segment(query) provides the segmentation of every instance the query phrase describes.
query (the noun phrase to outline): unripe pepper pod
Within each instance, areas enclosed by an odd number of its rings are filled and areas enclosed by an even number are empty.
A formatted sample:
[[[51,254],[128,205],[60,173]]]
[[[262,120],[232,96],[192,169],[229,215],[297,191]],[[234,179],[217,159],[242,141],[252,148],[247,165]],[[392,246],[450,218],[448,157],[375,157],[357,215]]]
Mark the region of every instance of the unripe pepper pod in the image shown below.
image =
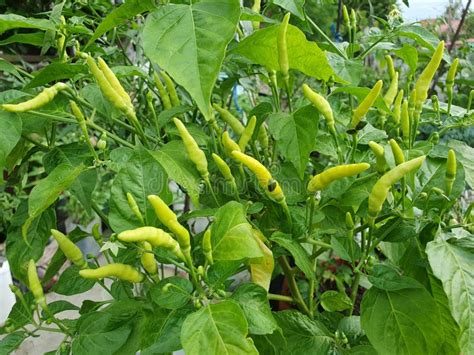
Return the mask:
[[[408,107],[408,103],[406,99],[404,99],[402,103],[401,116],[401,122],[400,120],[403,140],[404,144],[408,147],[409,146],[410,136],[410,119]]]
[[[203,252],[204,255],[208,263],[211,265],[213,264],[212,250],[211,237],[211,228],[207,229],[203,236],[202,244]]]
[[[290,85],[289,84],[289,64],[287,44],[287,33],[290,16],[289,11],[284,17],[279,29],[277,40],[278,57],[280,69],[286,86]]]
[[[144,250],[142,253],[141,258],[141,263],[143,267],[148,273],[151,277],[152,276],[155,280],[158,273],[158,267],[154,255],[152,251],[153,249],[151,244],[147,242],[142,242],[142,246]]]
[[[351,26],[353,31],[356,32],[357,28],[357,18],[355,10],[352,7],[351,9],[350,18],[351,22]]]
[[[160,73],[164,79],[167,90],[169,94],[169,96],[172,106],[178,106],[181,104],[174,84],[172,79],[171,78],[166,72],[162,71]]]
[[[437,96],[436,95],[432,95],[431,98],[432,106],[434,111],[439,115],[440,108],[439,104],[439,100]]]
[[[347,5],[343,5],[342,9],[343,19],[344,25],[348,28],[350,28],[350,19],[348,10],[346,6]]]
[[[245,151],[245,149],[252,136],[255,129],[256,123],[256,116],[252,116],[248,122],[248,123],[243,132],[239,140],[239,146],[241,150],[241,151]]]
[[[384,97],[384,100],[387,106],[390,108],[397,94],[398,88],[398,81],[399,75],[396,71],[392,79],[389,87]]]
[[[335,132],[335,123],[332,109],[329,103],[325,98],[314,91],[306,84],[303,84],[302,88],[304,96],[309,100],[312,104],[324,117],[328,126],[329,131],[334,134]]]
[[[223,146],[226,154],[230,157],[232,157],[232,153],[234,150],[239,151],[240,151],[240,148],[238,144],[234,141],[232,139],[227,131],[223,132],[221,140]]]
[[[398,165],[402,164],[405,160],[404,154],[403,151],[398,144],[394,139],[390,139],[389,142],[396,165]]]
[[[391,56],[390,55],[386,55],[385,57],[387,65],[387,69],[389,74],[390,79],[393,80],[394,77],[396,72],[394,66],[393,60]]]
[[[232,129],[235,133],[236,135],[240,136],[244,132],[245,128],[238,118],[234,116],[231,112],[214,103],[213,106],[215,110],[219,113],[221,117]]]
[[[180,259],[184,261],[184,257],[180,249],[180,246],[177,241],[172,238],[170,234],[167,233],[161,229],[149,226],[144,226],[146,227],[141,227],[131,230],[124,231],[118,234],[117,238],[123,242],[145,242],[149,243],[152,247],[158,247],[166,249],[170,251]]]
[[[341,165],[334,167],[328,169],[323,172],[312,177],[307,186],[308,193],[314,193],[320,190],[323,190],[333,182],[340,179],[356,175],[366,170],[370,167],[370,164],[364,163],[353,164]]]
[[[260,13],[261,7],[261,0],[254,0],[254,2],[252,6],[252,11],[256,12],[257,14]],[[259,28],[260,24],[260,22],[258,21],[253,21],[252,24],[253,29],[256,30]]]
[[[401,116],[401,109],[404,92],[404,91],[405,90],[401,89],[396,96],[393,108],[393,118],[396,125],[400,124]]]
[[[446,79],[446,91],[448,99],[448,115],[449,115],[451,108],[453,95],[453,91],[454,81],[457,69],[459,63],[459,59],[455,58],[452,63],[448,71]]]
[[[446,194],[448,197],[451,193],[452,189],[456,176],[457,167],[456,156],[454,149],[450,149],[448,153],[447,161],[446,166],[445,182],[446,188]]]
[[[103,242],[103,238],[100,232],[100,225],[101,224],[97,223],[93,225],[92,229],[92,233],[93,237],[99,246],[102,246]]]
[[[140,211],[140,210],[136,201],[131,193],[127,193],[126,195],[129,206],[133,213],[142,224],[146,223],[145,222],[143,216]]]
[[[378,97],[383,85],[382,80],[379,80],[370,91],[367,95],[353,112],[351,124],[352,128],[356,128],[359,123],[373,105]]]
[[[16,104],[4,104],[0,105],[3,110],[10,112],[25,112],[37,109],[47,104],[52,101],[59,91],[67,89],[68,87],[65,83],[59,82],[52,86],[43,90],[42,92],[33,98],[27,101]]]
[[[346,226],[349,230],[353,230],[354,228],[354,224],[352,216],[350,212],[346,212],[345,222]]]
[[[54,238],[58,244],[59,247],[68,260],[69,260],[75,265],[81,268],[87,268],[87,264],[80,249],[72,242],[69,238],[59,231],[51,228],[51,233]]]
[[[212,153],[212,157],[216,165],[226,181],[231,182],[235,182],[235,180],[233,176],[229,166],[228,165],[221,157],[214,153]]]
[[[182,250],[187,252],[190,248],[190,236],[188,230],[179,223],[176,215],[167,205],[161,198],[155,195],[149,195],[148,199],[150,203],[154,209],[156,215],[161,222],[175,234],[178,240],[180,246]]]
[[[121,280],[137,283],[143,282],[145,278],[145,275],[130,265],[117,263],[113,263],[94,269],[84,269],[79,271],[80,276],[84,278],[91,279],[101,279],[111,277],[115,277]]]
[[[368,199],[368,221],[370,226],[374,227],[375,220],[381,210],[386,199],[391,186],[401,179],[410,172],[418,169],[422,164],[426,157],[427,156],[420,156],[420,157],[410,160],[399,165],[385,173],[374,185]]]
[[[172,108],[172,106],[168,93],[165,88],[157,72],[152,73],[154,77],[154,81],[160,96],[161,102],[164,108],[164,109],[168,110],[168,109]]]
[[[373,141],[369,141],[368,145],[374,154],[376,158],[376,168],[377,172],[382,173],[385,171],[386,162],[384,154],[384,149],[382,146],[377,143]]]
[[[98,59],[98,65],[105,77],[107,79],[111,86],[126,103],[127,105],[132,106],[132,103],[130,97],[127,92],[126,92],[118,79],[111,69],[109,67],[105,61],[100,57]]]
[[[105,150],[107,147],[107,134],[104,132],[101,136],[99,140],[96,145],[99,150]]]
[[[29,259],[27,275],[28,277],[28,286],[30,290],[34,297],[35,301],[41,308],[46,310],[47,306],[46,301],[41,283],[38,276],[35,263],[33,259]]]
[[[444,41],[440,41],[436,49],[429,62],[423,71],[418,78],[416,82],[414,87],[416,91],[415,109],[415,113],[414,115],[416,121],[420,115],[422,110],[422,106],[428,96],[428,92],[430,84],[440,64],[443,57],[444,49]]]
[[[264,123],[262,123],[259,128],[258,135],[257,139],[258,139],[259,142],[262,149],[267,150],[269,146],[269,139],[266,128]]]
[[[204,180],[208,179],[209,174],[208,169],[208,165],[205,154],[199,147],[195,140],[190,134],[184,125],[176,116],[173,120],[178,130],[179,134],[182,139],[189,158],[194,164],[201,176]]]

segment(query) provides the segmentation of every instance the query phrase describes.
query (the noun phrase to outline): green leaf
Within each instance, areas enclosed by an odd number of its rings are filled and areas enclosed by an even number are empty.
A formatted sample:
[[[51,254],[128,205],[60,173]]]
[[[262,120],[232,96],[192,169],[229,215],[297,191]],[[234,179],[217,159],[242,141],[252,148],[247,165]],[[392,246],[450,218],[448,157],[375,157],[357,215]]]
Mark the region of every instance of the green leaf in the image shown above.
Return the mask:
[[[434,51],[439,42],[439,38],[430,31],[420,25],[413,24],[403,25],[398,29],[398,35],[410,38],[414,40],[421,45]]]
[[[359,144],[368,144],[370,140],[371,141],[380,141],[385,139],[388,137],[385,131],[381,130],[378,129],[374,127],[369,123],[367,123],[364,127],[363,129],[358,132],[358,140]]]
[[[147,11],[151,11],[152,9],[156,8],[155,1],[151,0],[128,0],[117,8],[114,8],[104,19],[97,28],[92,36],[87,43],[86,48],[90,45],[101,36],[105,33],[114,28],[122,24],[131,18],[137,15]]]
[[[165,170],[170,178],[183,187],[189,195],[195,206],[199,206],[200,183],[201,179],[194,165],[188,157],[183,144],[181,141],[173,141],[164,145],[158,151],[150,152],[150,153],[160,164]]]
[[[308,41],[302,31],[293,25],[289,25],[287,32],[287,43],[289,68],[298,70],[307,75],[318,79],[327,81],[334,71],[329,64],[324,51],[321,50],[315,42]],[[254,32],[251,36],[244,39],[232,52],[243,56],[255,63],[272,70],[279,71],[280,69],[277,50],[277,41],[280,25],[274,25]]]
[[[395,243],[404,241],[412,238],[416,238],[418,233],[416,229],[415,222],[412,220],[399,218],[395,218],[390,220],[380,227],[375,231],[374,236],[383,241]]]
[[[269,130],[276,140],[278,148],[282,155],[292,163],[302,179],[306,167],[309,156],[314,147],[314,144],[318,129],[319,115],[317,110],[312,106],[306,106],[299,109],[292,114],[274,114],[269,117]]]
[[[20,345],[29,335],[26,332],[22,331],[19,331],[9,334],[0,341],[0,354],[9,354],[14,352]]]
[[[287,348],[284,354],[329,354],[334,344],[334,340],[329,332],[323,324],[316,320],[312,320],[301,312],[289,310],[274,313],[275,318],[282,330],[287,343]]]
[[[273,0],[274,4],[279,6],[295,15],[301,19],[302,20],[304,20],[304,12],[303,8],[304,6],[305,0]]]
[[[59,294],[68,296],[82,293],[87,291],[91,289],[95,284],[96,280],[92,279],[88,279],[84,278],[79,275],[79,269],[76,265],[71,265],[61,274],[59,280],[54,285],[51,290]]]
[[[181,339],[185,353],[190,353],[194,355],[223,354],[235,355],[244,354],[259,354],[254,346],[252,340],[248,337],[248,326],[242,309],[233,301],[228,300],[215,304],[211,304],[188,316],[183,324],[181,332]]]
[[[184,307],[191,299],[191,293],[193,289],[192,283],[188,280],[178,276],[174,276],[163,279],[150,289],[150,298],[159,306],[168,309],[175,309]],[[163,290],[164,287],[169,284],[168,289]]]
[[[233,38],[240,15],[240,8],[238,0],[203,0],[190,5],[178,4],[169,4],[161,7],[147,17],[142,37],[146,55],[155,63],[170,74],[174,80],[188,91],[207,120],[211,119],[212,113],[210,102],[211,93],[221,67],[227,45]]]
[[[252,227],[247,220],[243,207],[239,202],[232,201],[219,208],[215,216],[215,220],[212,225],[211,230],[212,253],[215,260],[239,260],[249,258],[256,258],[264,256],[261,250],[253,235]]]
[[[395,291],[407,288],[419,288],[422,286],[417,281],[409,277],[403,276],[397,272],[394,268],[384,264],[378,264],[374,266],[372,273],[368,277],[368,279],[373,286],[379,289],[389,291]]]
[[[443,283],[443,288],[449,300],[449,306],[452,315],[460,327],[460,345],[462,352],[467,354],[474,352],[474,274],[473,270],[474,248],[463,243],[468,238],[456,239],[453,234],[441,234],[437,239],[428,243],[426,249],[429,261],[434,274]]]
[[[354,262],[360,258],[361,254],[361,250],[359,244],[355,241],[350,239],[346,236],[331,236],[331,246],[338,256],[342,259],[350,262]]]
[[[19,116],[13,113],[10,113],[2,110],[0,113],[0,171],[2,171],[6,165],[6,161],[7,157],[16,145],[21,138],[22,128],[22,122]],[[3,172],[0,176],[0,184],[4,183],[3,182]]]
[[[329,290],[324,292],[320,297],[320,301],[322,306],[326,311],[330,312],[343,311],[351,308],[352,304],[351,299],[344,293],[333,290]]]
[[[8,45],[14,43],[19,43],[32,45],[38,47],[42,45],[44,37],[44,33],[42,32],[35,32],[33,33],[21,33],[15,34],[1,41],[0,42],[0,46]]]
[[[279,232],[275,232],[270,239],[285,249],[289,251],[295,260],[296,266],[305,274],[308,279],[314,279],[315,275],[312,267],[312,263],[310,262],[308,254],[301,244],[295,240],[290,235]]]
[[[66,79],[70,79],[80,74],[87,74],[88,72],[87,66],[80,64],[60,63],[56,62],[48,65],[35,74],[34,78],[27,84],[25,88],[33,88],[47,84],[51,82]]]
[[[28,28],[46,30],[50,30],[55,31],[55,25],[51,21],[43,19],[31,18],[26,18],[22,16],[14,14],[4,14],[0,16],[0,34],[2,34],[6,31],[11,29],[20,28]]]
[[[278,325],[273,316],[271,311],[267,297],[267,291],[262,287],[253,283],[247,283],[239,286],[233,293],[232,298],[233,299],[238,302],[243,311],[248,322],[249,332],[256,335],[269,334],[273,333],[278,327]]]
[[[137,228],[143,225],[134,214],[129,206],[126,194],[129,193],[133,196],[144,218],[147,225],[153,225],[157,223],[157,218],[153,208],[146,197],[151,194],[158,194],[166,203],[171,202],[171,194],[168,187],[167,179],[167,175],[161,165],[155,160],[153,154],[156,152],[150,152],[142,147],[138,147],[130,158],[122,167],[116,177],[111,188],[109,220],[112,229],[117,233],[127,230]]]
[[[182,326],[187,316],[192,312],[192,308],[183,308],[172,310],[158,308],[153,310],[153,312],[145,312],[145,323],[142,333],[142,346],[141,355],[150,355],[158,353],[164,353],[176,351],[182,348],[180,337]]]
[[[410,70],[411,73],[414,74],[416,70],[418,61],[418,54],[417,49],[413,46],[405,43],[402,48],[398,49],[399,50],[394,50],[394,53],[399,57],[409,66]]]
[[[329,52],[328,51],[327,56],[330,64],[336,75],[345,82],[351,85],[359,85],[361,79],[364,72],[364,67],[362,62],[360,61],[346,59],[335,53]]]
[[[407,288],[395,291],[387,291],[374,288],[369,289],[364,295],[361,306],[361,324],[371,343],[378,352],[385,354],[438,354],[439,347],[444,341],[442,331],[439,326],[440,318],[435,302],[431,296],[421,285],[420,288]]]
[[[65,300],[58,300],[50,303],[48,303],[48,308],[51,312],[53,314],[62,313],[60,312],[71,310],[79,310],[79,307]]]

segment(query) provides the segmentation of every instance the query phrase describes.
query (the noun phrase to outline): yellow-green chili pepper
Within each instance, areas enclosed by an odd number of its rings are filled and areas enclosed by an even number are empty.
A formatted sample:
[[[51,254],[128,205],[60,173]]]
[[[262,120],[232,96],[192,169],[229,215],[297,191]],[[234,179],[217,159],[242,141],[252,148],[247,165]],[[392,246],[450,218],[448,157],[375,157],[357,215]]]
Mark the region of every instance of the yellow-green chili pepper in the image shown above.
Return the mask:
[[[172,106],[169,95],[164,86],[157,72],[154,72],[154,81],[158,91],[163,107],[167,110],[171,108],[172,108]]]
[[[309,100],[312,104],[324,117],[326,121],[329,131],[334,134],[335,132],[335,123],[332,109],[328,101],[322,96],[316,92],[311,89],[307,84],[303,84],[302,88],[304,96]]]
[[[384,154],[384,148],[380,145],[377,143],[373,141],[369,141],[368,145],[374,154],[376,158],[376,168],[377,172],[382,173],[384,173],[386,164],[386,162]]]
[[[289,11],[284,17],[279,29],[277,40],[278,58],[279,62],[280,70],[282,74],[284,83],[288,88],[289,82],[289,64],[287,44],[287,33],[290,16]]]
[[[403,151],[398,144],[394,139],[390,139],[389,142],[396,165],[399,165],[406,161],[405,160],[405,159]]]
[[[456,75],[457,69],[459,63],[459,59],[455,58],[452,63],[448,71],[446,79],[446,89],[448,100],[448,107],[447,111],[448,115],[450,114],[452,102],[454,81]]]
[[[142,242],[142,246],[144,250],[142,253],[141,258],[141,263],[143,267],[152,278],[156,280],[157,279],[158,269],[157,263],[155,259],[154,255],[152,251],[153,249],[151,244],[147,242]]]
[[[167,90],[169,94],[169,96],[172,106],[178,106],[181,104],[174,84],[172,79],[171,78],[166,72],[162,71],[160,73],[164,79]]]
[[[245,128],[238,118],[235,117],[232,113],[218,105],[214,103],[213,106],[215,110],[219,113],[221,117],[232,129],[239,137],[244,132]]]
[[[59,231],[51,228],[51,233],[54,238],[58,244],[59,247],[68,260],[69,260],[75,265],[81,268],[87,268],[87,264],[79,247],[78,247],[65,235]]]
[[[203,252],[204,255],[209,265],[213,264],[212,248],[211,239],[211,228],[207,229],[203,236],[202,244]]]
[[[47,104],[52,101],[59,91],[67,89],[68,87],[65,83],[59,82],[50,87],[45,89],[39,94],[33,98],[27,101],[16,104],[4,104],[0,105],[3,110],[10,112],[24,112],[37,109]]]
[[[101,279],[111,277],[116,277],[121,280],[137,283],[143,282],[145,278],[145,275],[130,265],[117,263],[113,263],[94,269],[84,269],[79,271],[80,276],[84,278],[91,279]]]
[[[167,205],[161,198],[155,195],[149,195],[148,199],[154,210],[159,220],[176,235],[179,244],[181,248],[185,253],[189,252],[190,248],[190,235],[187,229],[179,223],[176,215]]]
[[[351,21],[351,26],[354,33],[356,32],[357,28],[357,18],[355,10],[352,7],[351,9],[350,17]]]
[[[261,7],[261,0],[254,0],[254,2],[251,9],[258,14],[260,13]],[[252,26],[254,30],[257,30],[259,28],[260,24],[260,22],[258,21],[252,21]]]
[[[129,206],[133,213],[142,224],[146,223],[145,222],[143,216],[140,211],[140,210],[136,201],[131,193],[127,193],[126,195]]]
[[[320,190],[323,190],[333,182],[340,179],[356,175],[366,170],[370,167],[370,164],[364,163],[353,164],[341,165],[334,167],[328,169],[323,172],[312,177],[307,186],[308,193],[314,193]]]
[[[373,105],[378,97],[383,85],[382,80],[379,80],[370,91],[366,97],[362,101],[359,105],[353,112],[351,124],[352,128],[356,128],[362,119]]]
[[[448,153],[447,161],[446,166],[445,180],[446,190],[446,194],[448,197],[451,193],[454,182],[455,182],[457,166],[456,157],[455,151],[451,148]]]
[[[396,72],[395,69],[392,57],[390,55],[386,55],[385,57],[387,65],[387,70],[389,74],[390,79],[393,80],[394,77]]]
[[[194,139],[190,134],[182,122],[177,118],[172,118],[178,130],[179,134],[182,139],[189,158],[193,162],[201,176],[204,180],[208,180],[209,176],[207,159],[204,152],[200,149],[198,145]]]
[[[245,151],[245,149],[252,136],[255,129],[256,123],[256,116],[252,116],[248,122],[248,123],[239,140],[239,146],[241,151]]]
[[[176,240],[172,238],[170,234],[167,233],[161,229],[149,226],[145,226],[131,230],[124,231],[118,234],[117,238],[121,241],[126,242],[146,242],[154,247],[158,247],[166,249],[170,251],[180,259],[184,261],[184,257],[180,249],[180,246]]]
[[[269,146],[269,139],[266,128],[264,123],[262,123],[259,128],[258,134],[257,138],[259,142],[262,149],[267,150]]]
[[[373,227],[376,218],[381,210],[386,199],[391,186],[401,179],[410,172],[418,169],[422,164],[426,157],[427,156],[420,156],[420,157],[410,160],[399,165],[385,173],[374,185],[368,199],[368,217],[369,225]]]
[[[346,6],[347,5],[343,5],[342,9],[343,19],[344,24],[348,30],[349,28],[350,30],[350,19],[348,10]]]
[[[278,182],[274,180],[270,172],[266,169],[264,165],[257,160],[239,151],[233,151],[232,154],[233,158],[241,163],[254,173],[257,178],[259,185],[264,189],[266,194],[272,199],[277,202],[281,204],[286,203],[284,194]]]
[[[395,99],[395,101],[393,107],[393,117],[394,121],[397,126],[400,124],[401,116],[401,108],[404,92],[404,91],[402,88],[398,93]]]
[[[408,106],[408,102],[405,98],[402,103],[401,118],[401,128],[403,140],[404,144],[408,147],[409,146],[410,136],[410,119]]]
[[[415,109],[414,116],[415,122],[417,122],[422,110],[422,106],[427,98],[430,84],[440,64],[443,57],[444,49],[444,41],[440,41],[436,49],[429,62],[423,71],[419,76],[415,84],[414,88],[416,91]]]
[[[345,221],[346,226],[349,230],[353,230],[354,228],[354,222],[352,216],[350,212],[346,212]]]
[[[27,275],[28,277],[28,286],[30,290],[34,297],[35,301],[41,308],[46,310],[48,308],[46,303],[46,299],[44,295],[43,289],[37,273],[35,261],[33,259],[29,259]]]
[[[98,57],[98,65],[100,69],[109,83],[110,85],[126,103],[127,105],[132,106],[131,98],[125,90],[116,76],[104,60],[100,57]]]
[[[227,181],[231,183],[235,184],[235,180],[233,176],[230,168],[228,165],[221,157],[214,153],[212,153],[212,157],[216,165],[221,173],[225,179]]]
[[[231,153],[235,150],[240,151],[240,148],[238,144],[234,141],[232,139],[227,131],[224,131],[222,135],[221,141],[224,148],[225,152],[229,157],[233,157]]]
[[[392,79],[389,87],[385,95],[384,96],[384,100],[388,108],[390,108],[393,102],[394,101],[398,91],[398,83],[399,73],[397,72],[396,71]]]

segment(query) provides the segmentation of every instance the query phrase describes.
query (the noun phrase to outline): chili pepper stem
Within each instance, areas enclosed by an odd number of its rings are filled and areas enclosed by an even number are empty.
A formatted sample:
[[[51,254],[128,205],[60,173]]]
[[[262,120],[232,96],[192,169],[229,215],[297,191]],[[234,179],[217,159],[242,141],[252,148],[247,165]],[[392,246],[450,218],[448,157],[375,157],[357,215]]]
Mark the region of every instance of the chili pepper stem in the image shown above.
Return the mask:
[[[204,181],[210,192],[213,198],[213,199],[217,206],[220,206],[216,195],[210,182],[209,177],[208,177],[204,179]]]
[[[356,300],[360,282],[361,274],[359,271],[357,271],[351,285],[351,293],[350,297],[351,301],[351,307],[349,312],[349,316],[352,316],[353,313]]]
[[[288,206],[286,202],[287,201],[283,201],[279,203],[282,207],[285,213],[285,215],[290,226],[292,225],[292,219],[290,211]]]
[[[299,309],[308,316],[312,315],[303,299],[298,287],[292,270],[286,257],[287,256],[280,256],[278,260],[287,279],[289,288],[295,302]]]
[[[314,211],[316,203],[316,199],[314,195],[313,194],[310,198],[310,209],[308,221],[308,227],[307,225],[308,230],[308,234],[310,234],[312,233],[313,225],[313,219]]]
[[[291,297],[283,295],[268,293],[267,296],[268,300],[283,301],[281,302],[295,303],[295,300]]]
[[[357,147],[358,142],[357,133],[353,133],[355,134],[352,134],[352,147],[349,155],[347,159],[347,162],[354,162],[355,154]]]

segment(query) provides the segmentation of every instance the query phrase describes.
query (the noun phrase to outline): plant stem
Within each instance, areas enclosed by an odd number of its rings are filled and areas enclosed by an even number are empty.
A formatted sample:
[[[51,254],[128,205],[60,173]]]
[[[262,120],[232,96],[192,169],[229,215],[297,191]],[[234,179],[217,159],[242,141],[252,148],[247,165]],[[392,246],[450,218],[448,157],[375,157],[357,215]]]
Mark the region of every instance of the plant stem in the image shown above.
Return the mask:
[[[270,300],[272,300],[286,302],[293,303],[295,302],[293,298],[288,296],[275,294],[269,293],[268,292],[267,297]]]
[[[295,303],[301,311],[305,313],[306,315],[310,316],[311,314],[306,304],[303,299],[298,287],[292,270],[286,257],[287,256],[280,256],[278,260],[288,281],[288,285],[289,287]]]
[[[352,316],[354,309],[356,299],[358,291],[360,280],[361,275],[360,271],[356,271],[358,272],[355,272],[355,276],[352,282],[351,289],[351,304],[352,302],[351,308],[349,314],[349,316]]]
[[[328,43],[330,47],[336,51],[339,55],[340,56],[345,59],[348,59],[346,53],[345,53],[328,37],[324,32],[312,19],[307,16],[305,16],[306,19],[314,28]]]

